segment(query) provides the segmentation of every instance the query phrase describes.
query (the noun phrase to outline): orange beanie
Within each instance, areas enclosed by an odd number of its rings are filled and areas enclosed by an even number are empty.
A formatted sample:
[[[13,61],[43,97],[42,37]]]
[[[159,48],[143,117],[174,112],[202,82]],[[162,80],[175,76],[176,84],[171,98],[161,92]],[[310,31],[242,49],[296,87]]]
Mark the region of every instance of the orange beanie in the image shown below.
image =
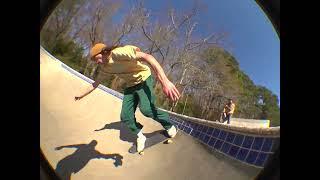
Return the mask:
[[[91,48],[90,53],[90,57],[91,59],[97,55],[97,54],[102,53],[100,52],[104,49],[102,48],[108,47],[104,44],[102,43],[98,43],[96,44]]]

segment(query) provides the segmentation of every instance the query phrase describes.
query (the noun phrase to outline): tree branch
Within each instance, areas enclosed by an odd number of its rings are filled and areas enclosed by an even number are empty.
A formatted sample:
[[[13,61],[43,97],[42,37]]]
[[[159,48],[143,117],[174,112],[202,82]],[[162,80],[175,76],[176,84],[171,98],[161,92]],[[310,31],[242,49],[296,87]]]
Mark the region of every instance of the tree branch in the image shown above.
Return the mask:
[[[148,36],[145,30],[144,26],[141,26],[142,29],[145,36],[152,42],[153,42],[157,49],[156,53],[158,51],[159,51],[163,59],[165,58],[165,57],[162,52],[160,48],[154,40],[150,38],[152,37]]]

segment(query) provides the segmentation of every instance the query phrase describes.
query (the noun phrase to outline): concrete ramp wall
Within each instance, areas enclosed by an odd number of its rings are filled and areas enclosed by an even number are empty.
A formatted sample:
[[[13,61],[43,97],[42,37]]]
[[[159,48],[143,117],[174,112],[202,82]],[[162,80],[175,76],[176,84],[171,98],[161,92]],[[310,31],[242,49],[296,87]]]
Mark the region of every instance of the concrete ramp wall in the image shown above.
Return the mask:
[[[117,179],[171,179],[253,179],[273,154],[278,145],[280,138],[280,127],[272,128],[255,128],[241,127],[213,122],[169,112],[171,120],[180,130],[173,144],[166,145],[160,144],[149,149],[144,156],[129,153],[128,150],[135,141],[135,137],[120,123],[120,113],[123,94],[119,93],[101,85],[92,93],[79,101],[75,101],[74,97],[89,89],[93,81],[70,68],[40,47],[40,141],[41,149],[51,165],[63,179]],[[137,109],[136,116],[137,120],[144,125],[143,132],[150,137],[154,132],[162,129],[161,125],[149,118],[144,117]]]

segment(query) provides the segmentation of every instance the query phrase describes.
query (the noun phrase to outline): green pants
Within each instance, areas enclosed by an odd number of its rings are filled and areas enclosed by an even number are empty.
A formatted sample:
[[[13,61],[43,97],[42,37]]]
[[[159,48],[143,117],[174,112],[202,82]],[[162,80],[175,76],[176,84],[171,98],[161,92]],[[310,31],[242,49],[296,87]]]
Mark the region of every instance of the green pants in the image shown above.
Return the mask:
[[[155,120],[161,124],[167,131],[172,125],[169,121],[169,113],[156,109],[155,104],[155,96],[153,90],[153,79],[151,75],[147,80],[139,84],[132,87],[126,88],[124,91],[124,95],[121,113],[121,120],[134,134],[138,134],[142,127],[144,126],[137,122],[136,123],[135,113],[138,103],[141,112],[144,116],[149,117]]]

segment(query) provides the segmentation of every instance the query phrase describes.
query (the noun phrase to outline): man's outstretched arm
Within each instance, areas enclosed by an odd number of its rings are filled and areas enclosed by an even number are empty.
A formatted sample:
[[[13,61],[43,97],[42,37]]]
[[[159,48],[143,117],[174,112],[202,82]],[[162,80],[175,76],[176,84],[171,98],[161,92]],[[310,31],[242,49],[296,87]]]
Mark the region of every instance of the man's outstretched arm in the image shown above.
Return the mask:
[[[146,62],[151,66],[155,73],[157,77],[157,78],[162,85],[164,94],[169,97],[172,101],[176,101],[180,98],[180,94],[179,92],[172,82],[168,79],[163,70],[163,69],[156,59],[151,55],[146,53],[140,52],[142,51],[137,51],[136,54],[137,59]]]
[[[79,147],[86,145],[84,144],[77,144],[73,145],[68,145],[56,147],[55,150],[61,150],[63,148],[81,148]]]
[[[92,87],[88,88],[86,92],[84,94],[80,96],[76,96],[75,99],[75,100],[79,100],[89,94],[93,91],[99,86],[100,82],[98,79],[97,82],[96,80],[93,84],[92,82]]]

